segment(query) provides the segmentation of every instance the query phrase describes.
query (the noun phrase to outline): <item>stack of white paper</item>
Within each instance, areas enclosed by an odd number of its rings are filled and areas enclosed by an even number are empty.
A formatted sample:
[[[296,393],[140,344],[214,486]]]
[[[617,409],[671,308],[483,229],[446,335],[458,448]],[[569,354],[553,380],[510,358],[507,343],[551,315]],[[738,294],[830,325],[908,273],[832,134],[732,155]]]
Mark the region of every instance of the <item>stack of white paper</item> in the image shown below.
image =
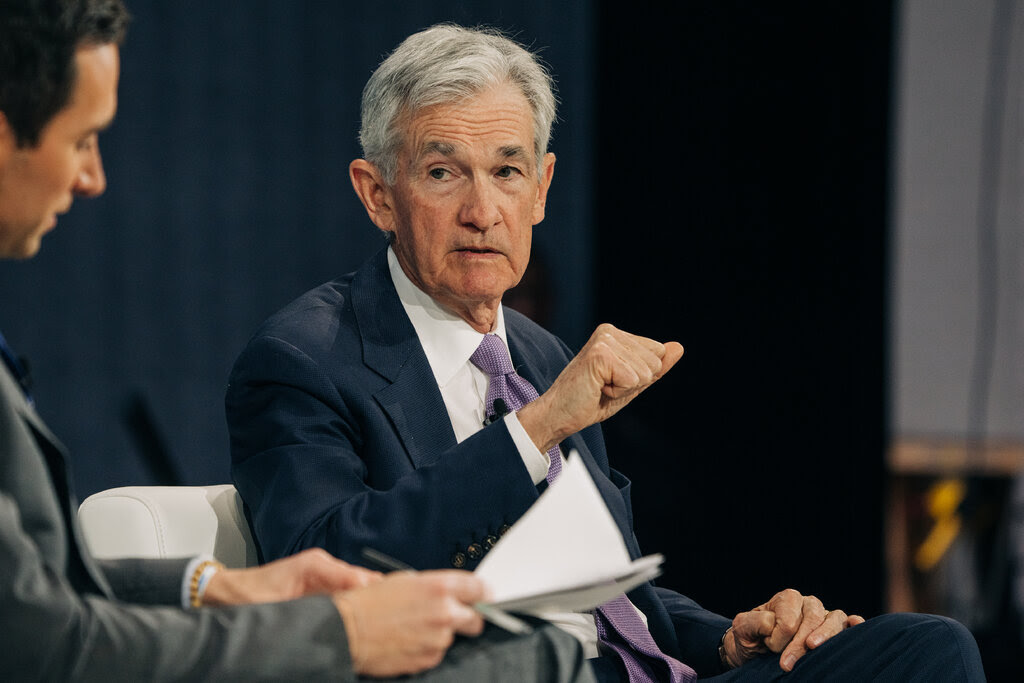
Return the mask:
[[[613,519],[580,457],[573,450],[567,459],[560,476],[485,557],[476,570],[476,574],[492,589],[492,604],[505,610],[535,614],[551,611],[587,611],[660,574],[662,555],[652,555],[631,561],[622,538]]]

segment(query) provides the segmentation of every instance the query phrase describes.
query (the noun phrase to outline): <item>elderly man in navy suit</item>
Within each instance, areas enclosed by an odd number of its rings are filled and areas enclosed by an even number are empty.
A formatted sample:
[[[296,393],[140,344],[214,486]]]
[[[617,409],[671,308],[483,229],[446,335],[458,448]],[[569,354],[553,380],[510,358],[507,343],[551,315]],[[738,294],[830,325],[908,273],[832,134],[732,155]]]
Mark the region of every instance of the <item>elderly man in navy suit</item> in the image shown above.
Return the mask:
[[[380,549],[420,569],[446,567],[473,568],[557,475],[565,453],[576,449],[594,479],[633,557],[641,555],[632,528],[629,479],[610,467],[599,425],[674,367],[684,351],[678,343],[655,341],[602,324],[575,357],[559,339],[500,303],[504,293],[519,282],[529,262],[533,227],[543,219],[556,159],[547,147],[556,106],[548,73],[528,51],[497,32],[441,24],[407,38],[377,69],[364,89],[360,137],[365,157],[350,163],[350,179],[371,220],[388,237],[388,246],[357,271],[308,292],[265,322],[234,365],[226,402],[232,449],[232,469],[264,557],[275,558],[314,546],[355,562],[365,546]],[[792,590],[781,591],[764,604],[728,620],[671,591],[646,584],[590,613],[552,614],[547,617],[579,638],[600,680],[693,680],[697,675],[757,680],[788,674],[804,680],[897,676],[905,667],[929,679],[940,674],[966,680],[981,675],[974,641],[962,626],[944,619],[911,615],[865,621]]]

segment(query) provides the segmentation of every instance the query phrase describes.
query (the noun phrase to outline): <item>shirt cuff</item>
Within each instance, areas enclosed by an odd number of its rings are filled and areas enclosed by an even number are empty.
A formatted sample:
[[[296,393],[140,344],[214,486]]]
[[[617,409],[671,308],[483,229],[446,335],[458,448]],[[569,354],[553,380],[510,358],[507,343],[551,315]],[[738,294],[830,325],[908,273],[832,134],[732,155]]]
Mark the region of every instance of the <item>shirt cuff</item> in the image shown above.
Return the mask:
[[[515,412],[507,414],[504,418],[506,426],[512,438],[534,484],[537,485],[546,479],[550,461],[548,454],[540,451],[535,445],[518,419]]]

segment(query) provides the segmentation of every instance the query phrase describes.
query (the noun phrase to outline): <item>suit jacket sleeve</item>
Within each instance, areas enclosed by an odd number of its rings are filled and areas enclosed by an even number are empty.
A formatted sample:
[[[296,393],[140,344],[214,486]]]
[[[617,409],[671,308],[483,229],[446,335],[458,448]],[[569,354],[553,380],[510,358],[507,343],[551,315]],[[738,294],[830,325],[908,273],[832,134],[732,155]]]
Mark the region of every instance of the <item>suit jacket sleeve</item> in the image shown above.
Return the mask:
[[[731,624],[731,620],[725,617],[707,610],[691,599],[667,588],[656,587],[655,592],[661,603],[669,614],[679,645],[681,658],[703,677],[715,675],[724,672],[718,654],[718,647],[725,632]]]
[[[5,637],[0,653],[0,680],[292,680],[297,679],[354,680],[342,621],[329,598],[312,598],[286,603],[188,612],[172,607],[146,607],[117,602],[96,594],[81,594],[43,561],[29,535],[24,531],[16,502],[0,491],[0,631]]]
[[[537,491],[503,422],[494,423],[457,445],[433,375],[419,384],[432,395],[405,397],[406,407],[389,413],[381,407],[381,395],[406,381],[404,377],[393,386],[358,363],[345,364],[345,359],[317,360],[289,341],[270,335],[254,337],[234,366],[226,402],[232,450],[232,476],[243,497],[264,561],[282,557],[308,547],[320,547],[349,562],[360,563],[363,547],[376,548],[419,569],[450,567],[453,555],[497,536],[504,525],[512,525],[537,498]],[[414,454],[408,452],[393,422],[397,418],[428,427],[409,430],[421,434],[434,430],[447,436],[435,440],[443,446],[413,442]],[[475,559],[469,555],[465,568],[472,568]],[[430,373],[424,357],[421,368]],[[402,372],[413,372],[408,363]]]
[[[181,606],[181,593],[185,570],[191,558],[157,559],[140,559],[130,558],[96,560],[112,590],[119,600],[132,603],[158,605]]]

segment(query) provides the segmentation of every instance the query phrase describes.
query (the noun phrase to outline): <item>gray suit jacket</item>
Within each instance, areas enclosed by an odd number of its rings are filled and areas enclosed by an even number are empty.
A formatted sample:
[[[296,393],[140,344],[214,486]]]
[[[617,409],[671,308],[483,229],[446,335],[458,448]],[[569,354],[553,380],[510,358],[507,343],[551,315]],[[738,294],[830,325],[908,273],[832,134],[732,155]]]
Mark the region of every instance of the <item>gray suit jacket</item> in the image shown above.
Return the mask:
[[[76,522],[77,504],[70,490],[65,451],[27,401],[6,367],[0,362],[0,635],[0,680],[208,680],[309,679],[354,680],[342,622],[330,599],[320,597],[269,605],[190,611],[170,606],[180,604],[180,587],[186,560],[133,560],[101,563],[91,558],[81,539]],[[140,602],[168,604],[164,607],[142,606]]]

